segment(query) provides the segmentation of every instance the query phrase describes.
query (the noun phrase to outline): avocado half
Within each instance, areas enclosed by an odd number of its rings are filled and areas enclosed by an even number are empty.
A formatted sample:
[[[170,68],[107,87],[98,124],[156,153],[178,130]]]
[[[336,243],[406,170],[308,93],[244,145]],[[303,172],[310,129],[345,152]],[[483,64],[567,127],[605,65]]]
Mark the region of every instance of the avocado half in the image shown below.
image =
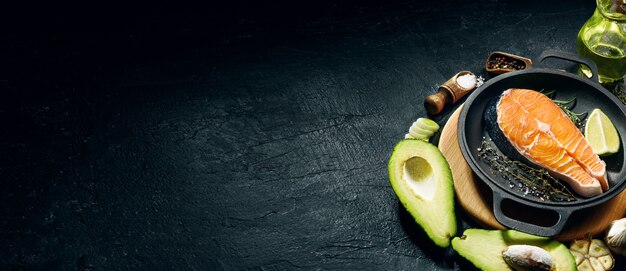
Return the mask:
[[[576,271],[577,269],[574,258],[565,245],[557,241],[548,238],[528,234],[513,230],[502,231],[498,230],[467,229],[461,237],[455,237],[452,241],[452,247],[457,253],[471,262],[479,269],[489,271],[513,270],[505,261],[502,254],[510,245],[530,245],[539,247],[549,252],[553,260],[554,266],[554,270],[563,271]]]
[[[443,155],[435,145],[421,140],[413,140],[409,139],[398,142],[389,160],[388,169],[390,181],[394,191],[403,205],[435,244],[441,247],[449,247],[450,239],[456,235],[457,228],[454,205],[453,177],[448,163]]]

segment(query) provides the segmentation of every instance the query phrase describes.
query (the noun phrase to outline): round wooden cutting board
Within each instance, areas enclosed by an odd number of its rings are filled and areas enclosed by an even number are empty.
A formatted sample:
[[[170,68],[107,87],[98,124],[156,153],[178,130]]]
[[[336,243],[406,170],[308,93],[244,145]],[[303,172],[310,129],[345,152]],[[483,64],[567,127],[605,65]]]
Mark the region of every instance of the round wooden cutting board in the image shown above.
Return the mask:
[[[457,136],[459,115],[462,107],[461,105],[449,118],[441,133],[438,146],[446,158],[452,171],[457,202],[473,219],[487,228],[496,229],[508,229],[497,221],[493,213],[492,200],[492,193],[487,185],[478,180],[465,160],[461,152]],[[562,232],[554,238],[563,241],[568,241],[584,238],[589,235],[597,236],[605,231],[609,223],[624,216],[626,212],[626,190],[614,198],[602,204],[573,214],[570,218]]]

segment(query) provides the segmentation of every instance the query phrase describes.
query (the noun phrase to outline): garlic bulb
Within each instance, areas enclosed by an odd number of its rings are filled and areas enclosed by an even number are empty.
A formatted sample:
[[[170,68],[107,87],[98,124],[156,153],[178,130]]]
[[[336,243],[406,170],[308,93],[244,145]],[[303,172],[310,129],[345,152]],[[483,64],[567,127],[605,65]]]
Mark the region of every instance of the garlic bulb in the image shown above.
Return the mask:
[[[615,253],[626,257],[626,217],[618,220],[613,221],[609,227],[605,240],[608,247]]]
[[[578,271],[602,271],[611,270],[614,266],[615,261],[609,249],[603,241],[598,239],[586,239],[582,240],[575,240],[570,247],[570,251],[574,257]]]

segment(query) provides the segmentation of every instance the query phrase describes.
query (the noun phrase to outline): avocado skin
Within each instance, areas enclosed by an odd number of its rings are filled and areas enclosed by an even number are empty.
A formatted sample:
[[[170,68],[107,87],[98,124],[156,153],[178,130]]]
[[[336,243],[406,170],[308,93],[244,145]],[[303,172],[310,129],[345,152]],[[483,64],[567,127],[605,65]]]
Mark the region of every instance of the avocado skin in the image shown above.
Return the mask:
[[[455,237],[452,241],[452,247],[458,254],[469,261],[481,270],[490,271],[514,270],[506,263],[502,254],[510,245],[531,245],[540,247],[549,252],[554,262],[554,270],[563,271],[576,271],[577,269],[574,258],[565,245],[555,240],[549,238],[532,235],[513,230],[509,230],[503,231],[499,230],[467,229],[461,237]]]
[[[457,226],[454,205],[454,198],[453,179],[451,170],[447,161],[439,149],[433,144],[420,140],[405,139],[397,143],[389,160],[388,171],[390,182],[395,193],[401,203],[430,238],[437,246],[445,248],[450,246],[450,240],[457,234]],[[415,194],[407,184],[403,177],[404,163],[413,157],[420,157],[429,162],[435,176],[435,184],[437,187],[433,199],[429,201],[424,200]]]

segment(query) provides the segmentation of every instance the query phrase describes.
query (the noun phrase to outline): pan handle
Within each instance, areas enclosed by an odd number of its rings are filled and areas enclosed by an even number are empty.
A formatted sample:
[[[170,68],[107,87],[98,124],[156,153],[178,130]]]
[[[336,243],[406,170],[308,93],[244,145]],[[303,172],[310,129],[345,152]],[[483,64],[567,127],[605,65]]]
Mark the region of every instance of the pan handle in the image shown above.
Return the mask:
[[[493,204],[494,214],[497,220],[503,225],[509,228],[524,232],[531,233],[535,235],[551,237],[560,233],[566,224],[572,212],[571,210],[565,208],[553,209],[547,209],[539,208],[541,209],[555,212],[558,216],[557,222],[551,226],[545,226],[537,225],[512,218],[504,214],[502,210],[502,204],[504,199],[510,200],[518,204],[523,204],[518,201],[504,197],[498,193],[493,193]]]
[[[597,83],[599,82],[597,65],[592,61],[586,58],[576,54],[557,50],[546,50],[541,53],[538,60],[538,64],[541,66],[546,66],[541,63],[545,60],[549,58],[555,58],[572,62],[580,64],[585,65],[592,71],[591,80]]]

